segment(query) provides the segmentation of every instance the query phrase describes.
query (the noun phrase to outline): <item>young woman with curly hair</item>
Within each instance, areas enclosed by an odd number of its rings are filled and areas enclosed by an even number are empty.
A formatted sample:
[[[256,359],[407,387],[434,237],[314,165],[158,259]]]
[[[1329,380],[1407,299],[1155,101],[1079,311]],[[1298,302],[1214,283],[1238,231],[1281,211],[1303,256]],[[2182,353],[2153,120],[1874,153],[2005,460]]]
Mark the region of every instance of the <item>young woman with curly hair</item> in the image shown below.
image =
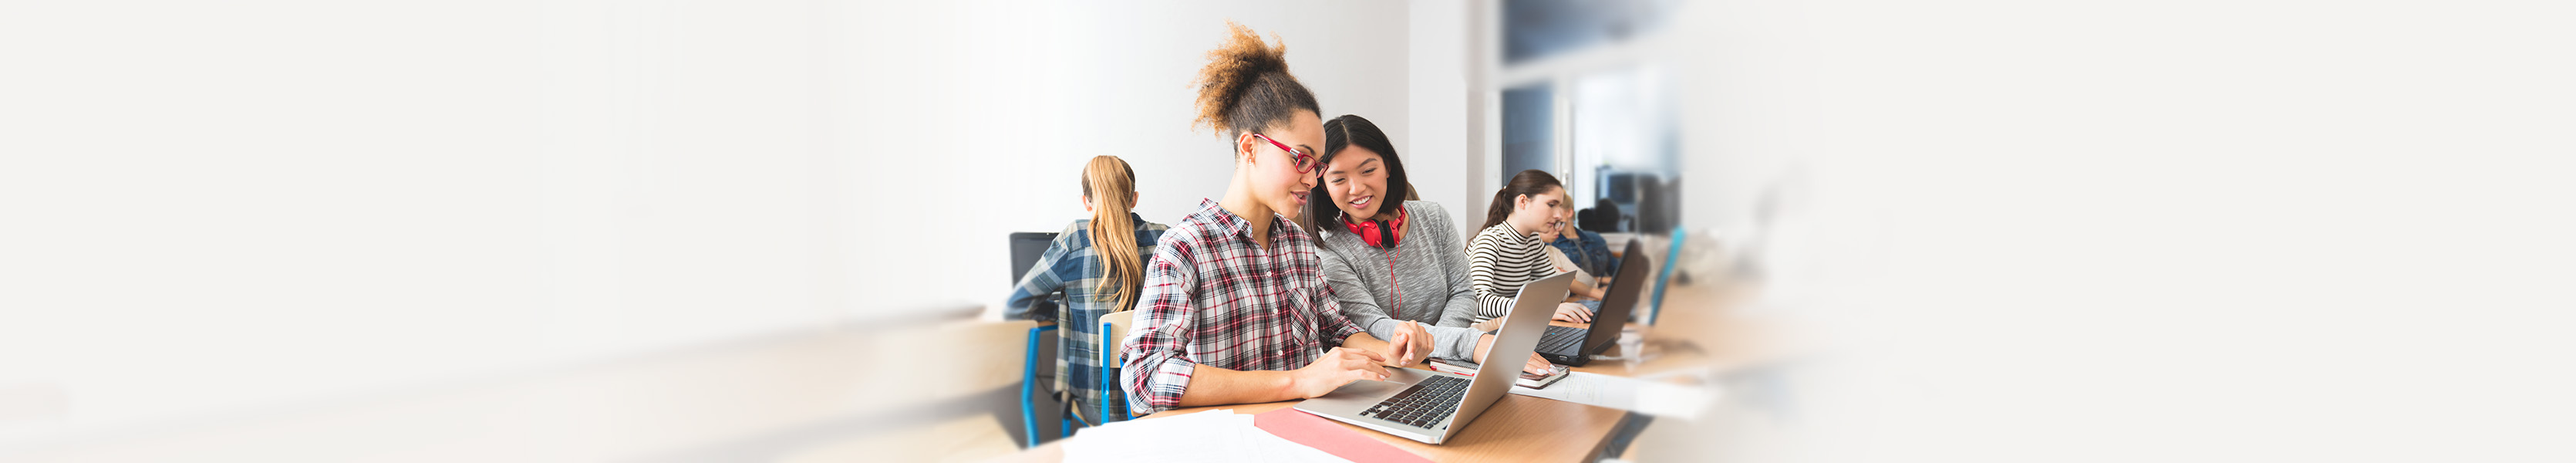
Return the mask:
[[[1289,72],[1283,48],[1265,43],[1247,27],[1229,23],[1230,34],[1198,76],[1198,122],[1225,136],[1234,168],[1223,199],[1211,199],[1165,231],[1148,263],[1137,316],[1124,345],[1121,377],[1133,412],[1143,414],[1184,406],[1271,402],[1320,396],[1356,380],[1384,380],[1393,361],[1413,354],[1368,334],[1344,316],[1324,278],[1315,241],[1296,224],[1316,180],[1314,152],[1325,143],[1316,98]]]

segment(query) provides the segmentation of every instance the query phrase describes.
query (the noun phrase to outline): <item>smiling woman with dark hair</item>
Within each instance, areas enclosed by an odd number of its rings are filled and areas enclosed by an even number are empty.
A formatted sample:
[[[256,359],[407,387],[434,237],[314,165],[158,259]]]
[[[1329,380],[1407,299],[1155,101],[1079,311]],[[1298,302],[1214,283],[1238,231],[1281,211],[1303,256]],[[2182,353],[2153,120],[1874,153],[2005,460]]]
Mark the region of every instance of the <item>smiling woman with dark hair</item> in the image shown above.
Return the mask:
[[[1448,212],[1432,201],[1400,201],[1410,189],[1403,165],[1385,134],[1367,119],[1346,114],[1323,124],[1326,139],[1319,184],[1310,194],[1309,215],[1322,239],[1324,274],[1344,315],[1375,337],[1412,348],[1399,350],[1425,356],[1482,362],[1493,337],[1470,328],[1480,300],[1471,286],[1465,247]],[[1524,369],[1537,374],[1548,370],[1548,362],[1533,353],[1525,361]],[[1410,363],[1413,358],[1402,358],[1396,363]]]
[[[1370,168],[1383,170],[1382,188],[1372,190],[1370,197],[1383,196],[1389,201],[1379,201],[1362,207],[1371,207],[1368,216],[1397,213],[1406,200],[1415,199],[1408,177],[1388,137],[1373,123],[1357,115],[1343,115],[1326,122],[1323,127],[1326,135],[1323,153],[1316,161],[1329,165],[1344,153],[1355,148],[1364,155],[1380,159]],[[1344,226],[1344,204],[1332,201],[1309,201],[1306,215],[1318,230],[1325,231]],[[1309,194],[1309,198],[1323,198],[1338,180],[1328,168],[1314,191]]]

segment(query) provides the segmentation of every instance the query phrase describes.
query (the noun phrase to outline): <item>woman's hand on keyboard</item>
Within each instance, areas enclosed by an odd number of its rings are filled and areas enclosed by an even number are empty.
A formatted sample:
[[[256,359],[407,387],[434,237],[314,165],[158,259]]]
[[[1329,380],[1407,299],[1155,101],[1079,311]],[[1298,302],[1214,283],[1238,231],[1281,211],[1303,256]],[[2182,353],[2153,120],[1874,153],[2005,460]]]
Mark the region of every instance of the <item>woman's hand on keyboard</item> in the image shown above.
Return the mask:
[[[1310,398],[1324,395],[1342,386],[1358,380],[1382,381],[1388,377],[1388,373],[1381,364],[1387,360],[1384,356],[1366,350],[1337,347],[1329,350],[1311,364],[1291,372],[1291,390],[1300,397]]]
[[[1592,321],[1593,314],[1591,310],[1580,303],[1567,302],[1559,304],[1552,318],[1557,321],[1573,323],[1588,323]]]

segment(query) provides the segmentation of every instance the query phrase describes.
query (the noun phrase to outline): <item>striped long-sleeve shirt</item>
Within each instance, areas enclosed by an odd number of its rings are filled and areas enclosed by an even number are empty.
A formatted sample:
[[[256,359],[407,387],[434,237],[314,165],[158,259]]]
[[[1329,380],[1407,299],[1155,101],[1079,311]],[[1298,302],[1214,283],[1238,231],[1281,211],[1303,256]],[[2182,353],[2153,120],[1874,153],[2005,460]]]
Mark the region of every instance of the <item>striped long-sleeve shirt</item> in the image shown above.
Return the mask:
[[[1528,283],[1553,275],[1556,271],[1545,251],[1546,245],[1539,241],[1535,233],[1522,233],[1506,222],[1484,229],[1471,243],[1468,251],[1470,284],[1478,299],[1475,321],[1481,322],[1506,315],[1522,287]]]

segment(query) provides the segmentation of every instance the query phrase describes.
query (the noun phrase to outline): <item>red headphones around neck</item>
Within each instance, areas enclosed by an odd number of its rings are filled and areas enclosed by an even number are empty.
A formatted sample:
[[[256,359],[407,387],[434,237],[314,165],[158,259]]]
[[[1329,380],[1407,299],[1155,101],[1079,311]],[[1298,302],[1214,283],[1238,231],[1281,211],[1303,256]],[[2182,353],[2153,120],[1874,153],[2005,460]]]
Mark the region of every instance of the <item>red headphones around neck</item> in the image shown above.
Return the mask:
[[[1352,233],[1359,236],[1363,241],[1372,246],[1391,249],[1400,241],[1402,230],[1406,222],[1407,218],[1402,208],[1398,208],[1397,215],[1390,225],[1380,221],[1360,221],[1344,220],[1345,227]]]
[[[1345,217],[1343,223],[1348,231],[1358,236],[1369,245],[1390,250],[1388,265],[1390,294],[1393,307],[1386,307],[1397,319],[1402,320],[1400,288],[1397,283],[1394,265],[1397,254],[1391,251],[1400,240],[1407,217],[1403,208],[1399,206],[1395,217],[1390,225],[1382,221],[1352,221]]]

